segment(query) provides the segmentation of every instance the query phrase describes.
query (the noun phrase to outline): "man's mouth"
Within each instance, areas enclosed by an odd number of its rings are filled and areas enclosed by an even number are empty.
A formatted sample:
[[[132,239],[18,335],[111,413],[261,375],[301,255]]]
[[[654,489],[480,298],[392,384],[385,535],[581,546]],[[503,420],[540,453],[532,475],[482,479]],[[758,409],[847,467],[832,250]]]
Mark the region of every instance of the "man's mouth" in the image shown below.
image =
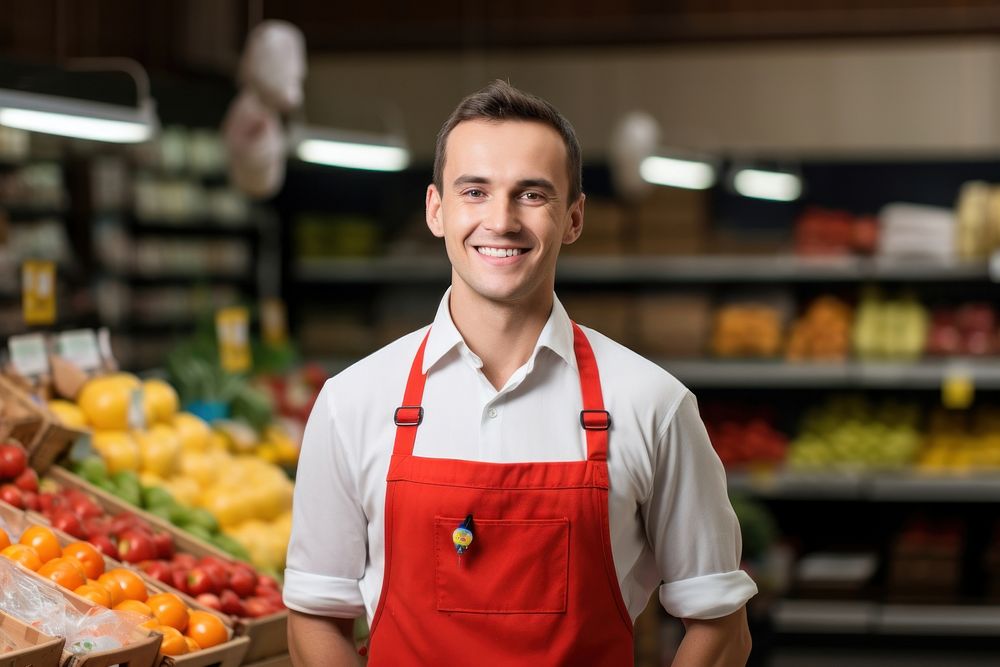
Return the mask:
[[[477,246],[476,249],[480,254],[492,257],[507,257],[516,256],[528,251],[528,249],[522,248],[504,248],[484,246]]]

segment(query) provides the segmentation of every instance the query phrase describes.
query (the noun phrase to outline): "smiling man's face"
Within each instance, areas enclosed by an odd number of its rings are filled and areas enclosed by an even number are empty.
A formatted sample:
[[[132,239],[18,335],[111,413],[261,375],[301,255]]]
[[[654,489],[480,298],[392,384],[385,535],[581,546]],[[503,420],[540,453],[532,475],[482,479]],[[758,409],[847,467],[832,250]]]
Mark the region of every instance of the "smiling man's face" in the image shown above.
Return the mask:
[[[475,120],[460,123],[448,135],[441,193],[432,184],[427,191],[427,223],[434,235],[444,238],[452,268],[452,296],[464,300],[484,300],[498,304],[538,306],[551,301],[557,257],[562,244],[572,243],[579,236],[583,221],[583,194],[573,203],[568,202],[569,182],[566,149],[557,131],[541,122]]]

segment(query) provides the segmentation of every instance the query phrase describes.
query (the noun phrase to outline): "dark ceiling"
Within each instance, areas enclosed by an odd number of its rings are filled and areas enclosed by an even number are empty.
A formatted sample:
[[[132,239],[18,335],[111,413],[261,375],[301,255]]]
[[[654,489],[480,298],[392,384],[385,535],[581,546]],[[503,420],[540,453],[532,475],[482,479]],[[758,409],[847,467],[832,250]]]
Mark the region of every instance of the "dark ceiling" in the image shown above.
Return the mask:
[[[129,56],[153,70],[177,73],[230,71],[250,23],[262,17],[287,19],[303,29],[310,52],[496,49],[534,47],[660,45],[772,39],[852,38],[1000,33],[1000,8],[994,0],[621,0],[507,0],[503,2],[440,0],[430,2],[281,0],[0,0],[0,57],[54,63],[87,56]]]

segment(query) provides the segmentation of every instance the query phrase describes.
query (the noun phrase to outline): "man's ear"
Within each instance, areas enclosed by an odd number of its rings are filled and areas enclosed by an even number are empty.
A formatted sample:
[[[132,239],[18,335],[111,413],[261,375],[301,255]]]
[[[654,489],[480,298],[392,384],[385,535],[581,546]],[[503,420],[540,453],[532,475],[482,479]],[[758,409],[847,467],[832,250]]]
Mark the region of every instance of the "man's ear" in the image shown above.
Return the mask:
[[[570,244],[576,241],[582,233],[584,218],[585,196],[582,192],[576,201],[572,204],[568,213],[570,220],[563,237],[563,244]]]
[[[443,225],[441,219],[441,197],[435,185],[431,184],[427,188],[425,200],[425,214],[426,222],[430,230],[436,237],[440,238],[444,236]]]

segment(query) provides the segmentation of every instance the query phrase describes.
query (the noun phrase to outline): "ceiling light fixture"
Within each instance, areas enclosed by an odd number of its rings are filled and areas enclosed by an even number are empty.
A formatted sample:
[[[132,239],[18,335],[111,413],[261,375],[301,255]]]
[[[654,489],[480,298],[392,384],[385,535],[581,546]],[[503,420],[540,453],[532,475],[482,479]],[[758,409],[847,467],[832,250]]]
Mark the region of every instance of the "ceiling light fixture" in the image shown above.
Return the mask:
[[[388,172],[403,171],[410,163],[410,154],[405,143],[392,136],[342,131],[324,128],[310,127],[298,129],[293,140],[296,157],[303,161],[318,164],[345,168]]]
[[[785,172],[757,169],[745,168],[737,171],[733,177],[733,188],[741,195],[746,197],[773,201],[788,202],[797,200],[802,195],[802,179],[796,174]]]
[[[680,188],[700,190],[708,189],[714,185],[716,180],[715,168],[709,163],[704,161],[654,155],[647,157],[640,162],[639,171],[642,179],[649,183]]]

